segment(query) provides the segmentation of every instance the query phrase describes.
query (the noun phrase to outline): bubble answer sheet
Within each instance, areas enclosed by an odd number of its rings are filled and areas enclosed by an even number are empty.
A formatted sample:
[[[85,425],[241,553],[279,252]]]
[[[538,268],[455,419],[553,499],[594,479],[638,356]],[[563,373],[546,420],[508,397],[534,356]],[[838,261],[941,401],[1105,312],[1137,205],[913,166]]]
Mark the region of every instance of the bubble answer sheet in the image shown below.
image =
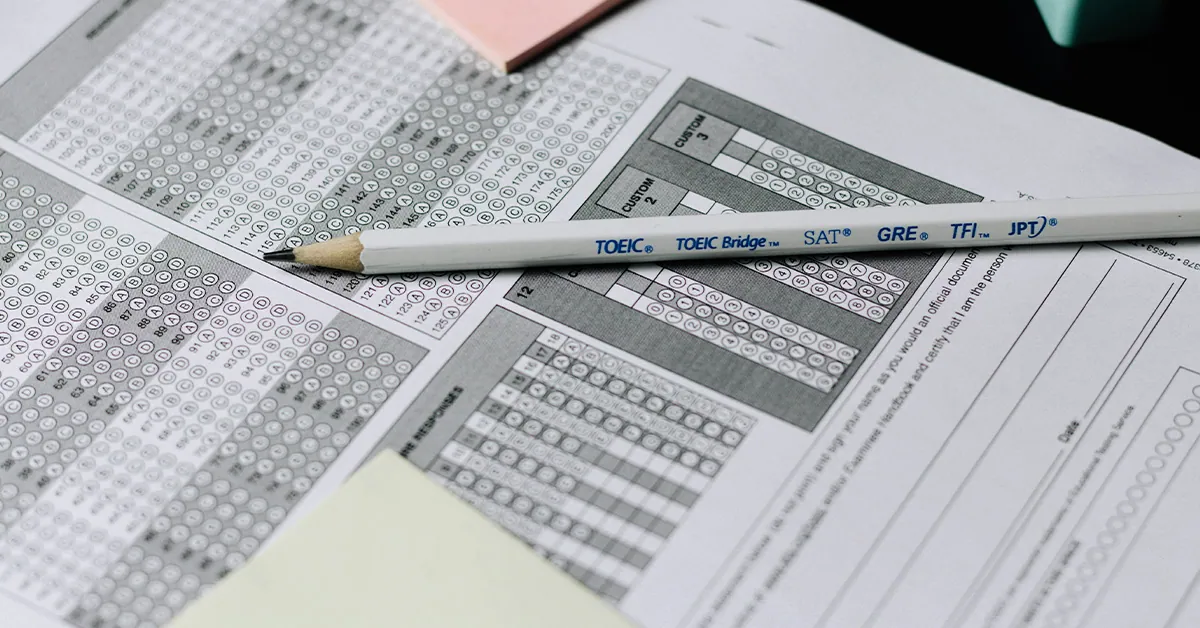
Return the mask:
[[[367,277],[264,264],[257,253],[364,229],[778,210],[850,210],[866,206],[1197,191],[1200,163],[1147,137],[1008,89],[900,46],[819,8],[794,0],[639,0],[514,74],[497,72],[410,0],[80,0],[0,3],[0,572],[0,626],[26,628],[158,628],[248,560],[382,449],[392,449],[642,627],[1171,627],[1200,626],[1199,461],[1189,458],[1200,435],[1200,245],[1165,241],[617,267]]]

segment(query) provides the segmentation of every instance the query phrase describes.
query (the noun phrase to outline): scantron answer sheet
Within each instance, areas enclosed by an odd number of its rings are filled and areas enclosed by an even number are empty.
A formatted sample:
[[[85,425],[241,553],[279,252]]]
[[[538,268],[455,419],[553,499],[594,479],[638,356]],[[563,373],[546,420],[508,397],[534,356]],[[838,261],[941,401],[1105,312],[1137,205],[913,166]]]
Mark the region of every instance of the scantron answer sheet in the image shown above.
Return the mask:
[[[0,625],[8,627],[159,628],[323,498],[376,451],[391,448],[644,627],[1173,627],[1200,626],[1199,460],[1190,458],[1200,434],[1200,246],[1186,242],[1137,242],[573,269],[367,277],[265,265],[258,252],[366,229],[776,210],[853,211],[855,207],[1196,191],[1200,162],[1137,134],[1021,94],[915,53],[815,7],[793,0],[641,0],[518,73],[499,74],[410,0],[78,0],[50,3],[6,2],[0,29]]]

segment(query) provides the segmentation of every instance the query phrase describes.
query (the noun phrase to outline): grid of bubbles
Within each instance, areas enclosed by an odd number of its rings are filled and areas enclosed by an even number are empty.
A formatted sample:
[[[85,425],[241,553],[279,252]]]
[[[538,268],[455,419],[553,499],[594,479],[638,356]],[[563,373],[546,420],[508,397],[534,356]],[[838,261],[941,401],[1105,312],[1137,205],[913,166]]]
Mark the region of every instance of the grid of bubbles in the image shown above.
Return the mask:
[[[211,364],[229,362],[258,378],[296,350],[267,332],[268,325],[254,324],[257,312],[250,308],[242,315],[237,301],[222,296],[236,289],[236,284],[205,273],[194,284],[213,288],[203,303],[216,311],[177,355],[168,349],[158,351],[154,376],[140,378],[136,388],[126,390],[128,400],[112,413],[114,418],[87,445],[73,450],[64,473],[46,486],[35,507],[10,528],[6,541],[7,560],[21,571],[37,573],[40,585],[22,587],[24,595],[46,600],[59,611],[76,599],[153,515],[194,469],[196,464],[245,417],[247,403],[253,403],[260,392],[241,378],[222,375]],[[108,344],[111,355],[137,353],[137,335],[126,332]],[[96,315],[84,324],[97,330],[88,348],[101,345],[96,341],[119,331]],[[269,365],[264,369],[247,368],[252,364]],[[51,403],[54,395],[45,392],[46,403]]]
[[[372,147],[364,140],[344,178],[329,188],[285,241],[290,245],[327,239],[367,228],[413,227],[456,179],[519,110],[519,103],[529,98],[539,83],[525,80],[521,74],[502,75],[469,52],[461,52],[447,62],[431,85],[414,94],[410,105],[399,119],[389,123]],[[341,273],[300,270],[300,276],[399,319],[438,338],[446,332],[496,274],[488,271],[373,277],[368,281]],[[317,199],[321,192],[314,190],[311,197]]]
[[[474,301],[497,273],[493,269],[464,272],[407,273],[383,276],[372,276],[355,292],[354,299],[369,305],[373,308],[436,337],[442,337]],[[354,287],[339,283],[344,289]]]
[[[875,322],[882,321],[910,283],[887,272],[848,257],[835,255],[813,255],[802,259],[797,257],[775,258],[757,258],[738,260],[741,265],[769,278]],[[723,206],[711,209],[723,213],[738,213],[737,210]]]
[[[219,291],[232,289],[231,281],[221,282],[217,272],[205,272],[194,261],[204,261],[204,255],[170,237],[156,247],[135,238],[131,248],[143,254],[124,258],[137,266],[91,311],[74,323],[74,331],[44,361],[5,381],[13,392],[6,394],[3,409],[9,435],[20,438],[6,443],[0,474],[4,493],[16,497],[15,503],[6,503],[3,514],[5,541],[0,555],[8,565],[3,585],[48,605],[61,604],[62,596],[72,593],[68,580],[104,558],[91,556],[93,551],[103,554],[103,537],[83,537],[94,545],[76,550],[84,554],[65,561],[58,552],[67,548],[45,543],[54,536],[29,535],[38,529],[37,516],[53,509],[46,492],[64,483],[79,484],[81,470],[109,475],[110,467],[96,464],[95,449],[112,447],[109,421],[129,410],[132,401],[145,393],[182,343],[200,329],[197,322],[224,300]],[[83,489],[106,500],[116,500],[118,494],[101,490],[101,483],[84,483]],[[104,234],[111,226],[89,225],[97,219],[89,218],[82,222]],[[237,272],[220,273],[233,282],[240,278]],[[55,578],[61,568],[71,573],[65,580]],[[115,506],[125,513],[130,504],[123,501]],[[79,210],[71,210],[65,218],[72,219]],[[69,515],[59,513],[59,520],[70,520]],[[62,586],[61,590],[48,589],[45,585]]]
[[[599,594],[615,601],[621,599],[679,524],[753,425],[753,420],[690,390],[562,333],[545,329],[430,466],[430,474]]]
[[[1126,542],[1123,537],[1139,534],[1139,523],[1143,524],[1163,491],[1162,485],[1166,484],[1183,463],[1197,437],[1195,423],[1200,414],[1200,385],[1189,385],[1185,380],[1168,388],[1183,388],[1182,391],[1168,391],[1175,399],[1175,404],[1164,407],[1160,412],[1163,418],[1170,417],[1166,426],[1157,437],[1149,456],[1145,458],[1102,528],[1095,534],[1090,544],[1082,545],[1080,551],[1081,559],[1063,585],[1054,605],[1044,617],[1043,626],[1061,626],[1067,623],[1071,613],[1084,605],[1084,596],[1102,584],[1105,571],[1113,568],[1111,562],[1120,558],[1119,544]],[[1196,374],[1181,370],[1180,375],[1187,374],[1193,383],[1198,379]]]
[[[77,353],[75,363],[48,364],[45,370],[82,383],[91,375],[97,391],[112,390],[111,421],[97,420],[60,397],[28,384],[18,389],[4,407],[7,413],[39,428],[26,436],[27,452],[16,447],[0,469],[13,470],[25,460],[34,473],[17,472],[16,481],[0,485],[0,492],[22,498],[3,515],[10,524],[2,556],[23,579],[1,583],[60,612],[79,599],[76,617],[90,616],[89,625],[160,625],[199,591],[190,584],[208,585],[239,566],[258,546],[406,376],[418,357],[406,344],[340,314],[333,321],[306,316],[312,304],[272,301],[263,286],[239,288],[209,272],[192,281],[188,310],[205,324],[185,323],[166,342],[180,347],[172,353],[93,314],[73,339],[75,346],[99,347],[101,338],[114,338],[104,357],[151,355],[139,370],[120,375]],[[181,500],[212,483],[211,474],[222,471],[230,502],[202,521]],[[139,555],[156,556],[168,569],[157,585],[129,561]],[[189,275],[180,257],[167,257],[157,248],[149,259]],[[223,491],[218,483],[209,498],[197,495],[202,512]],[[256,501],[238,497],[251,494],[261,497]],[[129,597],[130,590],[151,595]]]
[[[346,178],[345,184],[358,185],[366,173],[355,167],[363,153],[382,158],[382,148],[371,148],[461,50],[443,31],[441,25],[413,3],[395,1],[361,37],[353,43],[284,116],[268,130],[253,151],[238,162],[183,221],[241,248],[257,251],[276,248],[315,211],[355,224],[353,212],[345,213],[320,202],[334,182]],[[395,197],[393,192],[383,191],[378,198],[387,201]],[[363,188],[374,193],[377,183],[367,183]],[[312,236],[316,230],[306,229],[301,235]]]
[[[693,279],[666,269],[657,269],[651,284],[634,302],[633,308],[729,351],[745,357],[823,392],[829,392],[858,353],[858,349],[745,302]]]
[[[613,60],[616,54],[584,41],[560,48],[525,72],[502,74],[467,50],[441,64],[441,72],[412,102],[341,179],[320,196],[320,189],[309,192],[316,205],[297,204],[306,214],[285,242],[288,246],[368,229],[540,220],[569,189],[649,92],[628,82],[634,79],[652,87],[658,78]],[[374,277],[365,288],[359,278],[305,272],[301,275],[440,338],[478,294],[471,286],[486,286],[494,275],[493,271],[388,278],[386,286]],[[438,281],[426,287],[428,276]],[[578,94],[597,97],[597,103]]]
[[[141,286],[152,292],[157,289],[156,277],[146,277],[137,266],[152,249],[152,244],[77,210],[69,210],[32,245],[21,260],[0,277],[0,293],[4,306],[0,313],[0,323],[5,323],[6,329],[0,332],[0,395],[11,393],[32,370],[65,342],[81,343],[86,333],[81,327],[90,309],[80,305],[98,302],[100,296],[115,292],[114,297]],[[48,283],[37,279],[52,274],[58,278]],[[155,304],[152,318],[159,318],[162,307]],[[88,287],[90,294],[80,299]]]
[[[765,276],[875,322],[881,322],[908,286],[909,282],[867,264],[842,256],[813,256],[804,258],[763,259],[743,260],[741,264]]]
[[[142,26],[90,72],[88,76],[34,126],[20,141],[96,182],[147,137],[152,135],[160,123],[215,70],[220,60],[228,56],[276,10],[279,0],[246,4],[238,0],[175,0],[165,3]]]
[[[91,308],[112,292],[125,293],[134,270],[162,235],[143,228],[118,229],[114,215],[92,214],[70,208],[70,204],[14,172],[0,173],[0,222],[6,227],[0,235],[0,328],[0,400],[10,397],[24,379],[56,352],[73,351],[73,345],[62,347],[76,331]],[[19,432],[24,428],[11,426],[8,432]],[[8,446],[11,441],[0,441],[0,450]]]
[[[69,302],[48,298],[24,277],[10,273],[0,274],[0,371],[0,396],[12,391],[19,380],[14,376],[25,367],[25,361],[40,361],[46,352],[54,349],[58,337],[70,330],[60,328],[62,318],[79,320],[84,310],[71,306]],[[7,270],[16,260],[32,249],[41,250],[38,244],[46,232],[52,230],[58,218],[68,212],[68,205],[0,170],[0,272]],[[49,272],[52,265],[58,271],[61,259],[43,252],[37,255],[42,260],[25,262],[25,275]],[[50,312],[43,312],[37,301],[47,301],[53,304]],[[65,254],[73,253],[78,244],[71,242]],[[71,273],[79,273],[79,267],[68,264]],[[0,446],[7,442],[0,439]]]
[[[296,337],[294,363],[283,369],[279,381],[247,405],[241,424],[226,423],[222,441],[212,440],[208,459],[188,478],[180,478],[182,487],[149,521],[82,598],[70,616],[77,624],[126,627],[164,624],[186,604],[247,560],[286,518],[293,507],[346,448],[368,420],[414,367],[414,356],[348,316],[329,325],[289,320],[289,326],[304,329]],[[284,313],[288,319],[303,319],[302,313]]]
[[[161,123],[102,181],[107,187],[158,212],[180,219],[199,203],[203,196],[230,170],[297,101],[302,93],[330,68],[374,16],[366,1],[350,3],[339,10],[313,0],[299,0],[283,5],[228,57]]]
[[[89,626],[159,626],[198,592],[244,562],[395,390],[425,353],[419,347],[335,310],[94,200],[13,159],[0,155],[0,220],[7,236],[0,238],[0,439],[0,589],[39,608]],[[196,521],[191,503],[217,517]]]
[[[525,81],[520,73],[502,76],[472,53],[462,52],[416,97],[414,102],[353,167],[345,179],[328,193],[286,241],[291,246],[314,240],[322,241],[366,228],[391,228],[413,226],[464,172],[474,155],[481,152],[519,110],[519,103],[529,97],[539,84]]]
[[[588,168],[660,81],[663,70],[588,42],[581,42],[564,47],[525,74],[526,89],[540,86],[455,186],[439,201],[422,226],[533,222],[542,220]]]
[[[373,228],[540,221],[563,198],[651,92],[666,71],[584,40],[565,45],[522,72],[505,74],[479,58],[414,0],[295,0],[255,3],[233,0],[213,4],[169,0],[33,128],[22,141],[135,202],[254,253]],[[444,335],[479,292],[463,288],[489,282],[493,273],[475,274],[457,283],[448,275],[435,275],[436,288],[428,289],[420,279],[396,279],[406,296],[367,286],[362,278],[298,271],[303,278],[380,311],[436,338]]]
[[[862,179],[797,151],[763,138],[756,138],[761,141],[760,146],[751,146],[755,153],[744,164],[737,176],[814,209],[838,209],[848,207],[865,207],[881,205],[915,205],[916,201],[895,191]],[[723,159],[734,159],[723,153]],[[739,140],[736,135],[731,144]]]

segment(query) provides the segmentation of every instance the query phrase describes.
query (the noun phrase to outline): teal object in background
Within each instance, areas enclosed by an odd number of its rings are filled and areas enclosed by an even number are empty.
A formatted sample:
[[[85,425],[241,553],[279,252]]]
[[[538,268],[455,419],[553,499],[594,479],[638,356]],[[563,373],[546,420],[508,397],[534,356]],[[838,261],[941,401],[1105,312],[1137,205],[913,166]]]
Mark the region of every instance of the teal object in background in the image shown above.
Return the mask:
[[[1137,38],[1150,34],[1160,27],[1165,6],[1168,0],[1035,0],[1052,38],[1061,46],[1070,47],[1086,44]]]

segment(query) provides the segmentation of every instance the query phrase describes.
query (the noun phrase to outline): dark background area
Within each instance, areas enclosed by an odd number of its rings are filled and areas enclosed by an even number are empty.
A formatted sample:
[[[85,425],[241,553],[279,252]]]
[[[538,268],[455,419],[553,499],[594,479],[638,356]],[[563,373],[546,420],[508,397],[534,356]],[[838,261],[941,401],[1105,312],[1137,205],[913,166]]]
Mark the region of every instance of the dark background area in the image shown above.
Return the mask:
[[[1036,96],[1115,122],[1150,136],[1194,156],[1200,156],[1200,127],[1196,93],[1200,77],[1200,1],[1178,0],[1168,7],[1163,30],[1151,38],[1062,49],[1051,38],[1033,0],[809,0],[890,38],[932,56]]]

